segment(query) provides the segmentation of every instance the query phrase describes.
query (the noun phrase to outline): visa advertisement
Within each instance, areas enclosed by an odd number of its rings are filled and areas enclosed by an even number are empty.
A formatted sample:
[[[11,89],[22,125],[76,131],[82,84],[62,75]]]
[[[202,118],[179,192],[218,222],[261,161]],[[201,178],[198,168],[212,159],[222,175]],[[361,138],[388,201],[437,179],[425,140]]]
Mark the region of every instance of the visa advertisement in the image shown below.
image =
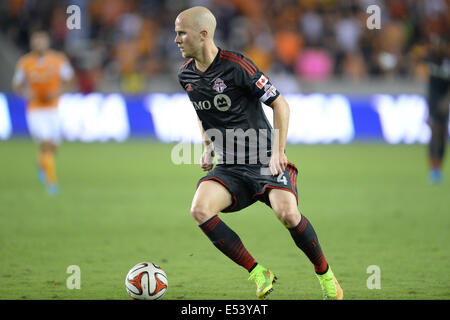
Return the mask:
[[[426,101],[423,96],[407,94],[394,96],[385,94],[357,96],[349,96],[338,94],[290,94],[284,95],[290,106],[290,121],[287,142],[293,144],[322,144],[337,143],[344,144],[356,141],[383,141],[390,144],[400,144],[427,143],[431,133],[427,123],[428,113]],[[85,95],[77,93],[67,93],[62,96],[59,103],[59,113],[64,141],[97,142],[115,141],[122,142],[132,138],[154,138],[166,143],[177,142],[201,143],[201,138],[194,107],[185,93],[162,94],[154,93],[145,95],[129,96],[118,93],[94,93]],[[22,97],[9,93],[0,93],[0,140],[29,137],[26,115],[26,103]],[[273,113],[270,107],[263,105],[269,122],[273,122]]]

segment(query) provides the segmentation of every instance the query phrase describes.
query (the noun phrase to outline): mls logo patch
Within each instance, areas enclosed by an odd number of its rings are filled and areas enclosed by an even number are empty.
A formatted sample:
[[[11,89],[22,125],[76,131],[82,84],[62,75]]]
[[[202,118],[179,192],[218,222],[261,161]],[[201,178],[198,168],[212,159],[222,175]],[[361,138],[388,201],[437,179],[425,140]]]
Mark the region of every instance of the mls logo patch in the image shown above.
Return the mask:
[[[227,87],[222,79],[218,78],[217,78],[214,83],[214,84],[212,88],[219,93],[222,93]]]

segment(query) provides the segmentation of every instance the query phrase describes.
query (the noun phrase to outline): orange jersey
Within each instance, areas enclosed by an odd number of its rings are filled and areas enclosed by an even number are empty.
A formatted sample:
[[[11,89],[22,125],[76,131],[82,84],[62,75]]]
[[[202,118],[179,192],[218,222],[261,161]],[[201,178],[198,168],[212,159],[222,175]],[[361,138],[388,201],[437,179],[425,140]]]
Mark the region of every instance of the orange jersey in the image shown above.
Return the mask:
[[[70,80],[73,75],[73,71],[68,60],[64,54],[51,50],[49,50],[41,56],[32,52],[27,54],[20,59],[17,65],[14,81],[17,84],[24,84],[29,87],[30,95],[30,99],[28,102],[28,109],[44,108],[53,107],[57,107],[59,99],[59,93],[61,92],[63,81]]]

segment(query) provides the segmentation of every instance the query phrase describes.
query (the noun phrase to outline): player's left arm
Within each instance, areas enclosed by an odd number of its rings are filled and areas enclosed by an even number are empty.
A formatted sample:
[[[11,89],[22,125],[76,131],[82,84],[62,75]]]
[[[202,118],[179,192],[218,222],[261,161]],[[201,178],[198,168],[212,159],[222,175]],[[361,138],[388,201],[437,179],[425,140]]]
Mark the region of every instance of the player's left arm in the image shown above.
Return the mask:
[[[58,72],[61,79],[61,84],[59,88],[55,91],[51,93],[49,99],[53,98],[58,97],[62,94],[70,91],[74,84],[74,71],[72,65],[71,65],[69,60],[65,55],[61,53],[59,57],[60,59]]]
[[[273,175],[277,175],[283,173],[288,163],[287,157],[284,152],[286,144],[289,122],[290,110],[289,105],[283,96],[281,94],[269,105],[273,110],[274,132],[273,136],[272,149],[272,153],[269,165],[270,170]]]
[[[63,60],[60,67],[60,76],[62,80],[62,92],[66,92],[67,91],[72,87],[74,83],[75,73],[69,59],[64,55],[63,56]]]
[[[269,168],[273,176],[283,173],[288,163],[284,150],[286,143],[289,121],[289,116],[290,112],[288,103],[276,88],[258,67],[249,59],[242,57],[240,61],[238,57],[239,64],[242,68],[237,69],[236,77],[241,84],[253,95],[258,97],[259,101],[271,107],[274,111],[274,130],[272,146],[272,153],[269,164]]]

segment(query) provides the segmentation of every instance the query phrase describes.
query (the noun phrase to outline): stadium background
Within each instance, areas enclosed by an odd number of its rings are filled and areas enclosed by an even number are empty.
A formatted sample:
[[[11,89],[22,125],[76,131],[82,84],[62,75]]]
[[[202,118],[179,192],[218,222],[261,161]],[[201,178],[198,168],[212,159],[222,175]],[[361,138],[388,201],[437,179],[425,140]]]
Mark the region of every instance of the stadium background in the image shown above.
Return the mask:
[[[427,42],[432,35],[440,36],[449,30],[449,1],[365,0],[343,1],[322,0],[274,1],[242,0],[179,1],[135,0],[86,1],[12,0],[0,2],[0,142],[2,176],[1,183],[1,242],[0,299],[126,298],[122,285],[124,272],[141,259],[153,260],[169,270],[169,299],[207,299],[252,298],[245,283],[236,289],[224,279],[220,286],[211,284],[215,279],[212,274],[189,276],[189,271],[206,266],[213,269],[220,265],[223,272],[237,282],[241,277],[217,254],[195,229],[187,214],[195,182],[202,175],[197,166],[176,166],[170,156],[177,142],[199,142],[199,137],[193,109],[177,83],[177,71],[183,61],[174,42],[173,20],[182,9],[195,5],[205,5],[217,15],[216,41],[220,47],[243,52],[266,73],[291,103],[291,116],[288,156],[304,170],[300,182],[303,201],[300,205],[317,225],[331,259],[341,266],[342,285],[352,299],[449,299],[449,275],[438,276],[450,266],[447,247],[450,203],[448,182],[434,189],[427,184],[426,143],[430,137],[425,99]],[[70,93],[64,95],[60,104],[64,140],[57,162],[62,194],[53,199],[45,196],[33,175],[35,148],[28,136],[24,99],[10,91],[15,62],[28,50],[28,32],[37,25],[50,31],[53,48],[65,51],[76,70],[76,82]],[[245,214],[226,217],[256,249],[265,232],[283,233],[268,214],[261,218],[262,235],[245,231],[264,207],[256,206]],[[294,284],[277,297],[283,299],[318,299],[317,285],[304,275],[299,294]],[[84,290],[67,290],[65,268],[70,264],[81,264]],[[368,290],[366,267],[379,264],[383,273],[382,290]],[[81,7],[81,30],[68,30],[66,7],[72,3]],[[367,29],[367,6],[377,4],[381,10],[381,30]],[[12,269],[21,269],[20,281],[33,283],[31,293],[12,286]],[[107,263],[112,271],[95,283],[102,263]],[[290,251],[277,263],[280,270],[292,264]],[[275,255],[280,246],[291,248],[287,238],[267,249]],[[286,271],[285,279],[296,277],[294,271]],[[396,271],[408,273],[399,281]],[[309,270],[307,262],[299,260],[304,269]],[[217,294],[218,287],[231,293]],[[67,247],[78,248],[72,255]],[[443,173],[450,176],[447,163]],[[426,281],[431,271],[437,274]],[[187,258],[191,266],[182,265]]]

